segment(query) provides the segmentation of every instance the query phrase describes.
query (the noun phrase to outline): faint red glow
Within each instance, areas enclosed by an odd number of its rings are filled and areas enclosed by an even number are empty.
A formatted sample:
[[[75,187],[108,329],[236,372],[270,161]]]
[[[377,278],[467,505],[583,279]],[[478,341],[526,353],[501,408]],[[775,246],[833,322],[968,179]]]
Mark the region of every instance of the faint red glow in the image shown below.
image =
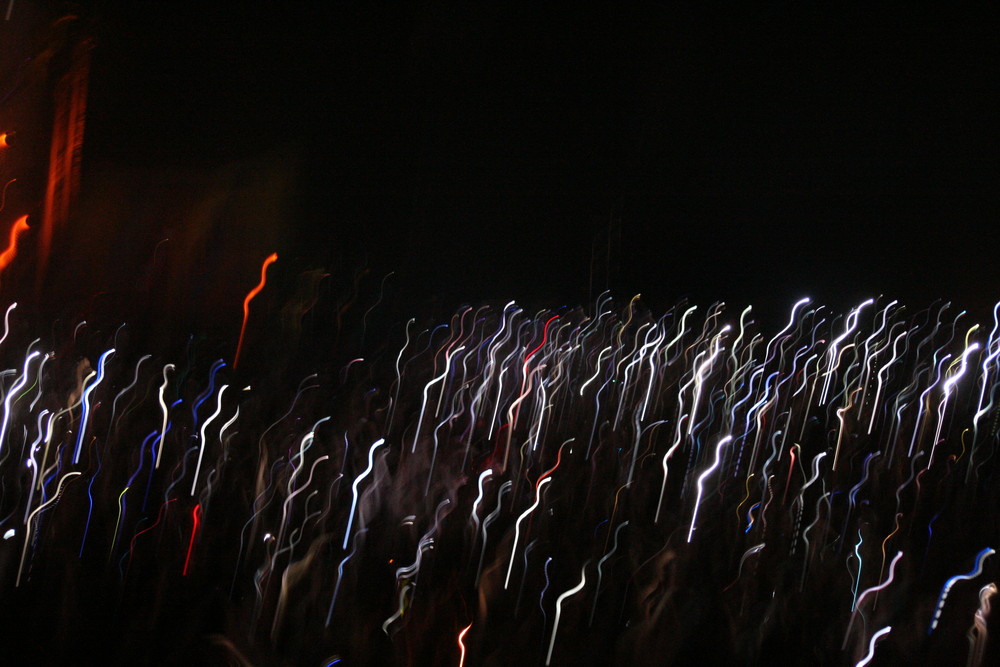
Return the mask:
[[[47,269],[54,235],[68,222],[79,192],[90,61],[90,52],[93,46],[92,40],[84,39],[73,48],[69,70],[57,80],[53,93],[54,99],[54,113],[50,149],[49,168],[42,221],[39,233],[36,267],[36,289],[40,290]],[[77,18],[71,15],[59,20],[72,20]]]

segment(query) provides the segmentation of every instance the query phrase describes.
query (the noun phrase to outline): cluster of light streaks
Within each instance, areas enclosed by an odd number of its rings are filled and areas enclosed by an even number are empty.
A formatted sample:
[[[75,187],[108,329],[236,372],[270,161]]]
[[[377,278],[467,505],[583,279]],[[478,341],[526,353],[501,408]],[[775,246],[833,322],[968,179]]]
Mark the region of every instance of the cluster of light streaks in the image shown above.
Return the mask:
[[[619,311],[606,295],[590,310],[566,308],[529,314],[517,306],[461,308],[446,325],[401,328],[399,349],[344,352],[344,364],[283,387],[189,348],[182,359],[156,358],[125,343],[120,333],[77,324],[63,341],[25,340],[13,303],[5,312],[0,395],[0,512],[11,587],[39,591],[56,558],[72,558],[79,572],[103,572],[119,595],[141,608],[149,586],[231,585],[227,602],[243,625],[227,642],[281,655],[310,633],[319,659],[474,664],[484,661],[600,664],[656,646],[666,661],[705,650],[704,660],[810,655],[853,663],[918,651],[976,664],[989,661],[989,590],[976,613],[976,591],[997,578],[987,514],[996,508],[997,439],[1000,428],[1000,303],[988,334],[946,303],[913,313],[893,301],[870,299],[841,315],[801,299],[777,334],[763,332],[747,307],[732,318],[722,303],[703,310],[683,303],[656,318],[635,298]],[[251,299],[262,288],[271,256],[245,303],[238,358]],[[971,572],[953,576],[956,563],[975,559]],[[773,646],[777,625],[786,627],[781,650]],[[693,598],[715,611],[692,613]],[[694,637],[719,635],[708,649]]]

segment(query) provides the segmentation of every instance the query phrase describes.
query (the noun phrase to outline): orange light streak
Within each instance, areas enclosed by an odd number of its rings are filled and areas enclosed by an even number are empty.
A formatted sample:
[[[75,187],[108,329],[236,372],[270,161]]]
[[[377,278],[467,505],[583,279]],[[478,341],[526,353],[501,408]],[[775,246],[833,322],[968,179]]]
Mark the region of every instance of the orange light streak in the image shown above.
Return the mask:
[[[9,243],[7,248],[0,254],[0,273],[13,261],[17,254],[17,245],[20,235],[25,231],[29,229],[27,222],[27,215],[23,215],[15,221],[10,231]]]
[[[259,284],[248,293],[243,304],[243,318],[233,365],[234,370],[237,368],[239,361],[243,344],[249,313],[249,306],[250,302],[264,287],[266,283],[266,272],[269,265],[276,261],[278,257],[277,253],[273,253],[264,260],[261,270],[261,278]]]
[[[466,648],[463,641],[465,636],[472,627],[472,623],[471,623],[459,632],[457,640],[460,651],[460,656],[459,667],[464,667],[466,655]]]

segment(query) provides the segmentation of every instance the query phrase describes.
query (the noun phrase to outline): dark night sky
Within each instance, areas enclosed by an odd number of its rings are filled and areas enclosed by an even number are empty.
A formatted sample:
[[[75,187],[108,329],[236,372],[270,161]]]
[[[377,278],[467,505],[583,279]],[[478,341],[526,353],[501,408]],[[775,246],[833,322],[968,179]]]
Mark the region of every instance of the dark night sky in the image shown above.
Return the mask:
[[[213,3],[134,3],[132,10],[95,10],[99,42],[92,82],[86,165],[194,169],[278,153],[295,156],[295,212],[285,240],[299,264],[367,261],[376,276],[396,269],[401,289],[456,301],[515,298],[577,303],[588,299],[593,248],[598,248],[594,287],[604,287],[609,228],[613,235],[610,285],[623,299],[638,291],[660,308],[687,294],[703,305],[718,299],[786,307],[803,293],[830,304],[883,293],[923,306],[939,295],[978,309],[1000,298],[993,243],[1000,205],[997,156],[996,26],[978,16],[899,11],[845,16],[808,10],[709,14],[680,12],[664,3],[639,3],[584,12],[578,8],[516,7],[503,3],[325,3],[225,11]],[[272,249],[243,247],[252,266]]]

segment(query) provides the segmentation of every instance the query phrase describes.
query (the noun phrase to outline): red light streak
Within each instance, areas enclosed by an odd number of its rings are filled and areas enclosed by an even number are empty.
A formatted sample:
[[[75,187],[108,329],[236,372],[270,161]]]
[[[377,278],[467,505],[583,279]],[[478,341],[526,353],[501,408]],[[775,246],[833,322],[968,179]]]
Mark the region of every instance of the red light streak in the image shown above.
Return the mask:
[[[188,549],[182,575],[186,577],[188,575],[191,556],[197,531],[200,523],[200,513],[201,507],[199,503],[195,507],[192,512],[193,525]]]

